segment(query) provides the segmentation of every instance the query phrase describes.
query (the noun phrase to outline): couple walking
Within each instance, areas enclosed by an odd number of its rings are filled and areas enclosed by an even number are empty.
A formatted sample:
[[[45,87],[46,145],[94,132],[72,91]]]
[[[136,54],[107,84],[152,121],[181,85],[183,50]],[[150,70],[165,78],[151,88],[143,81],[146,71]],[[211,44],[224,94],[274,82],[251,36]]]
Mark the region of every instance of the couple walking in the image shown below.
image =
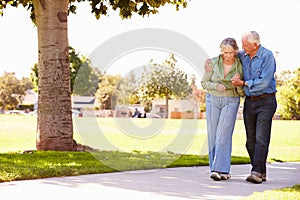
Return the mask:
[[[260,38],[258,32],[252,31],[243,34],[242,39],[242,50],[240,51],[235,39],[231,38],[227,38],[222,41],[220,45],[220,55],[206,61],[205,66],[205,73],[201,82],[203,88],[207,90],[206,97],[206,108],[208,143],[209,151],[210,177],[215,181],[230,179],[230,170],[232,143],[232,136],[234,128],[241,97],[245,98],[243,110],[243,115],[246,134],[246,146],[251,162],[252,167],[250,175],[245,180],[254,183],[261,183],[266,180],[266,162],[267,158],[271,132],[272,118],[277,108],[277,104],[275,95],[276,91],[276,84],[274,75],[276,70],[276,66],[275,59],[271,51],[267,49],[260,44]]]

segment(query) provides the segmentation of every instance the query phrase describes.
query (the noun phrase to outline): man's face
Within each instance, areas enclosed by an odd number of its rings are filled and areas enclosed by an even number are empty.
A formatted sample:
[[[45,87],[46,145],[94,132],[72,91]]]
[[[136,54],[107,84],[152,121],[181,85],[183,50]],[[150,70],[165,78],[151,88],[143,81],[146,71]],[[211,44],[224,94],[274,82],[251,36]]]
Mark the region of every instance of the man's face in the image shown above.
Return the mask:
[[[257,50],[257,45],[255,44],[253,44],[249,42],[247,37],[244,37],[242,40],[242,47],[245,51],[245,53],[252,56],[252,55],[256,55],[254,54],[256,53],[258,49]]]

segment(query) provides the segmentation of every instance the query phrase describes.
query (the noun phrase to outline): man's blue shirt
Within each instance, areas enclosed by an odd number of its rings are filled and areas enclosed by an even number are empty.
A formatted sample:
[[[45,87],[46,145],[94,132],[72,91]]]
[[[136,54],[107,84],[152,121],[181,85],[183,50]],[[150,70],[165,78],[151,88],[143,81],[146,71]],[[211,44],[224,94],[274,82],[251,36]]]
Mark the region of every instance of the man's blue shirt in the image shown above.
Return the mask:
[[[261,95],[265,93],[273,93],[277,92],[276,87],[275,73],[276,71],[276,64],[275,59],[272,52],[260,45],[259,49],[255,56],[251,59],[249,55],[246,55],[244,49],[238,53],[238,57],[240,58],[242,65],[244,75],[244,79],[247,83],[248,86],[244,87],[245,95],[248,96],[256,96]]]

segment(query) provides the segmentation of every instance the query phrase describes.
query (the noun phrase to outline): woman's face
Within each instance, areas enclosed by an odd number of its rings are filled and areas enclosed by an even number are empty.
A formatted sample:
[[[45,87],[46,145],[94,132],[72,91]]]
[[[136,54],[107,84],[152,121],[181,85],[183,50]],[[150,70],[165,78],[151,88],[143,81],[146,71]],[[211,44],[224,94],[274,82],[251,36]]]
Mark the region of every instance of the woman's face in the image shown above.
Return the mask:
[[[224,47],[222,50],[222,56],[224,61],[230,62],[234,61],[236,52],[231,48],[229,47]]]

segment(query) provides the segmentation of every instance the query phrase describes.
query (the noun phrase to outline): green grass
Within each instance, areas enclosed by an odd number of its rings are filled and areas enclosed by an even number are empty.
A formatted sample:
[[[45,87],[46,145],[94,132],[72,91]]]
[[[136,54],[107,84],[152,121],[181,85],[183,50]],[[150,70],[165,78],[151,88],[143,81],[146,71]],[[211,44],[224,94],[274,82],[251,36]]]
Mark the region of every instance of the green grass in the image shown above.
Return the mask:
[[[207,155],[206,120],[199,120],[195,126],[195,120],[186,120],[183,125],[181,120],[167,120],[162,124],[160,124],[161,128],[159,134],[147,133],[149,134],[141,134],[150,130],[145,128],[151,124],[150,119],[129,119],[130,121],[117,120],[110,118],[76,118],[74,121],[74,138],[79,143],[88,145],[101,150],[117,150],[123,152],[142,151],[165,152],[171,152],[180,154],[203,155]],[[36,117],[32,116],[0,115],[0,152],[21,152],[25,150],[35,150],[36,128]],[[268,158],[268,161],[300,161],[300,121],[289,121],[273,120],[272,134]],[[243,120],[237,120],[233,136],[232,155],[240,157],[248,157],[245,145],[245,134]],[[124,122],[127,128],[121,129]],[[178,134],[181,127],[183,127],[182,132]],[[138,133],[132,134],[137,130]]]
[[[279,189],[275,190],[269,190],[262,192],[255,192],[251,195],[248,197],[242,198],[242,200],[299,200],[300,198],[300,184],[297,184],[292,187]]]
[[[103,164],[97,161],[91,154],[87,153],[83,153],[77,152],[78,153],[66,152],[31,152],[33,153],[19,154],[14,153],[6,154],[0,154],[0,182],[3,182],[15,180],[21,180],[41,178],[52,177],[67,176],[71,176],[83,174],[91,174],[101,172],[101,173],[110,172],[114,172],[110,168]]]
[[[15,152],[22,151],[28,149],[35,149],[36,129],[36,118],[32,116],[27,116],[7,115],[0,115],[0,152]]]
[[[74,138],[78,143],[85,144],[100,150],[100,152],[70,152],[36,151],[35,145],[36,133],[36,117],[32,116],[0,115],[0,182],[29,179],[52,177],[71,176],[84,174],[105,173],[120,171],[187,166],[208,166],[206,131],[206,120],[198,120],[196,124],[194,120],[165,120],[161,125],[158,121],[147,119],[127,119],[98,118],[75,118],[74,123]],[[299,137],[300,121],[273,121],[272,135],[269,153],[268,161],[278,161],[287,162],[300,161],[300,142]],[[233,137],[232,164],[240,164],[249,163],[249,159],[245,147],[245,134],[243,121],[237,120]],[[299,185],[295,185],[294,187],[268,191],[261,193],[255,193],[245,199],[295,199],[299,197]],[[155,127],[147,129],[152,123],[157,123],[160,127],[156,134],[151,132]],[[33,150],[26,153],[21,153],[27,150]]]
[[[23,154],[13,153],[4,153],[0,154],[0,182],[4,182],[16,180],[21,180],[41,178],[51,177],[72,176],[86,174],[106,173],[110,172],[125,171],[148,169],[163,168],[190,166],[208,166],[208,156],[185,155],[181,155],[169,153],[147,152],[141,152],[135,151],[131,153],[115,151],[87,152],[66,152],[44,151],[29,151]],[[239,158],[233,157],[233,160],[238,160],[240,164],[250,163],[248,158]]]

